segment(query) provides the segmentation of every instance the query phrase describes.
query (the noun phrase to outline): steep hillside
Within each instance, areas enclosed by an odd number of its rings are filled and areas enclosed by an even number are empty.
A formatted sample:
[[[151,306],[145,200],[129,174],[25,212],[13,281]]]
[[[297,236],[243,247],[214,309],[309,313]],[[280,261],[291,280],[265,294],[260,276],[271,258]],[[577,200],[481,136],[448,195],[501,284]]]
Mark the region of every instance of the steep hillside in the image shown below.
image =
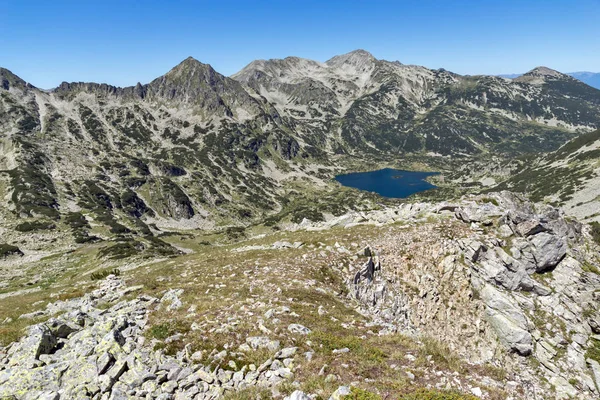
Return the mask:
[[[600,73],[588,72],[574,72],[568,74],[588,85],[598,89],[600,89]]]
[[[528,160],[522,164],[519,172],[491,190],[506,189],[522,192],[535,201],[543,200],[559,205],[569,214],[581,220],[589,220],[600,221],[600,129],[582,135],[564,145],[556,151],[532,160]]]

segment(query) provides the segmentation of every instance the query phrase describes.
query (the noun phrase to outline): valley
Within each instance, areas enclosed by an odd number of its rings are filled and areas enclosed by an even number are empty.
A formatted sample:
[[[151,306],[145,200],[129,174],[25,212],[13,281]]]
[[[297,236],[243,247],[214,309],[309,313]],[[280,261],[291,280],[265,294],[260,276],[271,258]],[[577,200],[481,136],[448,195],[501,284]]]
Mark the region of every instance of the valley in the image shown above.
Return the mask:
[[[42,90],[0,67],[0,313],[0,398],[31,399],[218,399],[443,399],[594,399],[600,392],[600,318],[597,307],[600,284],[600,135],[600,92],[570,76],[541,66],[515,79],[487,76],[470,76],[378,59],[361,49],[320,62],[296,57],[254,61],[230,78],[190,57],[150,83],[121,88],[102,83],[65,82],[53,90]],[[340,185],[336,177],[385,171],[397,182],[418,173],[407,192],[392,196]]]

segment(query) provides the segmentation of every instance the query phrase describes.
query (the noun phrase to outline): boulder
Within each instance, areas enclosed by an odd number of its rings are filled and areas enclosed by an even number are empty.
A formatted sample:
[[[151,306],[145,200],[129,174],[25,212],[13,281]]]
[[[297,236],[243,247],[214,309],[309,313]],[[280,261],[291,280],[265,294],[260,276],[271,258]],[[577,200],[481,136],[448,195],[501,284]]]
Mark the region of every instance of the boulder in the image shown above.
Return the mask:
[[[329,398],[329,400],[341,400],[350,395],[351,391],[349,386],[340,386]]]
[[[277,340],[273,340],[265,336],[258,336],[254,337],[246,337],[246,343],[253,349],[268,349],[272,351],[277,351],[280,346],[280,342]]]
[[[542,232],[530,237],[530,241],[533,246],[532,253],[536,263],[536,272],[540,273],[548,270],[554,267],[565,257],[567,250],[567,241],[565,237],[562,237],[545,232]]]
[[[284,398],[284,400],[312,400],[312,397],[311,397],[305,393],[299,390],[295,390],[291,395]]]
[[[486,306],[486,315],[491,326],[501,343],[510,350],[524,356],[530,355],[533,350],[533,338],[529,331],[529,323],[523,312],[516,302],[507,295],[487,283],[481,291],[481,297]]]
[[[290,324],[288,327],[288,332],[289,330],[292,334],[293,333],[304,335],[311,333],[310,329],[302,325],[298,324]]]
[[[9,364],[13,365],[21,363],[25,360],[29,360],[30,361],[38,359],[41,354],[49,354],[54,349],[57,344],[57,338],[52,333],[50,329],[44,324],[37,324],[30,327],[27,335],[19,342],[11,348],[9,355],[11,355]]]
[[[546,231],[546,228],[538,220],[533,219],[524,221],[516,225],[516,232],[521,236],[525,237],[537,234]]]

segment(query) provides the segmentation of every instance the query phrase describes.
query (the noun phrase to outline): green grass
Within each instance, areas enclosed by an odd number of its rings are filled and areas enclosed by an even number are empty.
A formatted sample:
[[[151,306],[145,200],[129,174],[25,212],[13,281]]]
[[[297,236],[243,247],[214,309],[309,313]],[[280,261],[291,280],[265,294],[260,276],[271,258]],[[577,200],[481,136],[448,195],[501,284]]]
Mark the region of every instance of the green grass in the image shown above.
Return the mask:
[[[600,362],[600,340],[595,339],[591,339],[591,342],[586,351],[585,356],[586,359],[591,359]]]
[[[478,400],[478,398],[474,396],[457,392],[449,391],[441,391],[430,389],[418,389],[411,393],[401,396],[399,400]]]
[[[351,387],[350,394],[344,397],[345,400],[379,400],[383,399],[379,395],[375,394],[363,389],[355,387]]]
[[[109,275],[113,275],[120,276],[121,274],[120,270],[116,268],[112,269],[109,269],[97,272],[92,273],[90,277],[91,280],[100,280],[105,278]]]

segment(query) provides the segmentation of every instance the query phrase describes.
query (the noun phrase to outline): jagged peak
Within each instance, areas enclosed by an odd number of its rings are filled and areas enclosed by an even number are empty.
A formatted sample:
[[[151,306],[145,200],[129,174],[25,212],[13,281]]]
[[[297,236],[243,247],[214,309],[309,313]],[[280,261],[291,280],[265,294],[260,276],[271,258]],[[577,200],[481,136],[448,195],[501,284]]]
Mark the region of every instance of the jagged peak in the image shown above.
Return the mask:
[[[365,50],[361,49],[357,49],[348,53],[340,55],[335,56],[328,60],[324,63],[330,66],[340,66],[344,64],[358,65],[362,65],[374,62],[378,60],[369,52]]]
[[[193,57],[189,56],[170,70],[166,75],[172,73],[176,73],[190,71],[194,71],[199,69],[203,69],[211,71],[215,71],[210,64],[206,64],[199,61]]]

